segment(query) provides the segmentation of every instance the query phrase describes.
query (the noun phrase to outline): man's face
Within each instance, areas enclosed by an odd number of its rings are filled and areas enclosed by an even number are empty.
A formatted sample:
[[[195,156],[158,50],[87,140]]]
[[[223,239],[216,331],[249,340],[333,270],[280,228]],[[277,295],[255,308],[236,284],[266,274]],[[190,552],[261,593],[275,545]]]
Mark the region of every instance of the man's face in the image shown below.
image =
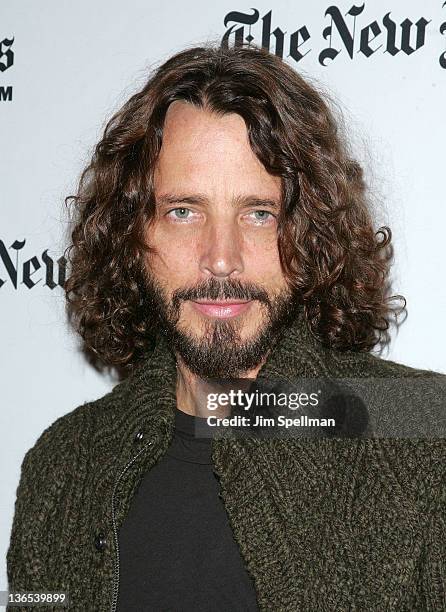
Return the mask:
[[[147,260],[147,289],[159,314],[161,326],[168,335],[176,351],[192,371],[203,377],[219,377],[240,376],[255,369],[264,358],[276,334],[288,321],[292,308],[292,297],[281,269],[277,241],[277,216],[280,210],[281,178],[270,175],[251,150],[244,121],[235,113],[220,117],[181,101],[175,101],[168,109],[164,125],[162,146],[154,175],[156,215],[147,232],[147,243],[156,250]]]

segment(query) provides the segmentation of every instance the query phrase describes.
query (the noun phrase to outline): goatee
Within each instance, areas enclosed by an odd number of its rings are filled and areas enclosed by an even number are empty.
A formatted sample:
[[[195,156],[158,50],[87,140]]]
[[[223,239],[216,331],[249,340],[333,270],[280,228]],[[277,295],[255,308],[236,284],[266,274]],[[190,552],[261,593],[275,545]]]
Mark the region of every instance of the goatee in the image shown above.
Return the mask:
[[[220,281],[213,277],[195,286],[174,291],[170,303],[166,298],[161,287],[150,274],[146,276],[147,305],[152,314],[156,313],[157,325],[161,332],[165,335],[173,350],[179,354],[190,371],[202,378],[240,378],[245,373],[255,368],[262,362],[284,328],[290,324],[295,315],[298,302],[297,296],[287,289],[283,290],[272,297],[260,286],[231,279]],[[243,322],[239,319],[204,319],[204,332],[201,337],[197,337],[178,328],[181,302],[200,299],[219,300],[257,300],[264,306],[262,319],[257,330],[252,338],[245,340],[241,339],[240,333]]]

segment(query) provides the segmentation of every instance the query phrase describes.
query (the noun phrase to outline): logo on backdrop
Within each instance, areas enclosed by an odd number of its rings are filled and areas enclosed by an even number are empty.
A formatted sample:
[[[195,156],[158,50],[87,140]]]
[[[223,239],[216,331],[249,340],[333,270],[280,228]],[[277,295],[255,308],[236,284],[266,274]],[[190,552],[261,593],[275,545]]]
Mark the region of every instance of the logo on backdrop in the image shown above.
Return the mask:
[[[226,48],[230,45],[239,46],[247,42],[267,49],[283,59],[285,54],[297,63],[311,53],[317,53],[319,63],[326,68],[339,57],[348,57],[352,60],[360,54],[369,59],[378,52],[388,54],[393,57],[399,54],[412,55],[426,45],[426,33],[435,27],[432,20],[422,16],[415,18],[391,16],[391,10],[381,17],[371,20],[366,18],[365,3],[358,5],[353,5],[344,15],[336,5],[327,8],[324,15],[329,24],[321,24],[321,32],[316,34],[327,42],[322,48],[315,48],[314,41],[319,45],[321,38],[317,39],[304,23],[288,34],[290,28],[287,23],[284,30],[277,26],[273,28],[272,10],[268,11],[261,18],[259,10],[253,8],[251,12],[231,11],[224,16],[224,24],[226,31],[222,37],[221,46]],[[446,70],[446,50],[438,56],[439,65]],[[439,34],[446,36],[446,20],[438,26]],[[429,35],[429,42],[438,40],[435,36]],[[442,2],[441,8],[445,9],[446,1]]]
[[[14,37],[10,38],[5,38],[0,41],[0,73],[4,73],[11,68],[14,64],[14,53],[12,46],[14,41]],[[0,83],[0,102],[8,102],[12,101],[13,89],[12,85],[5,85],[2,83]]]
[[[24,260],[22,252],[25,246],[26,240],[15,240],[8,248],[2,240],[0,240],[0,290],[9,287],[19,291],[23,286],[32,289],[39,284],[52,290],[58,287],[63,287],[66,277],[67,260],[63,255],[56,260],[50,256],[47,248],[38,256],[34,255],[28,259]]]

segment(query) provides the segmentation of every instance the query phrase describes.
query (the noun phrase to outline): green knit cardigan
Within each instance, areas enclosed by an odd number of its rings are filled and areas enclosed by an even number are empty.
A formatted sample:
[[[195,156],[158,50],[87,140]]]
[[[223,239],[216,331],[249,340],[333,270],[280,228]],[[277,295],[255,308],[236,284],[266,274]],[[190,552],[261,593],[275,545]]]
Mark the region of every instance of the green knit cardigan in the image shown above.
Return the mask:
[[[273,348],[257,379],[292,381],[299,376],[379,380],[392,379],[398,383],[375,402],[369,396],[367,408],[376,421],[397,405],[408,419],[434,413],[439,425],[434,435],[421,438],[343,437],[272,439],[217,437],[212,443],[213,469],[219,481],[221,498],[244,562],[254,582],[260,611],[340,612],[345,611],[446,611],[445,375],[409,367],[368,353],[342,352],[324,347],[309,332],[302,311]],[[119,578],[118,532],[142,477],[164,454],[173,434],[176,370],[175,359],[161,335],[151,356],[108,394],[59,418],[44,431],[23,459],[7,561],[9,591],[67,591],[71,610],[82,612],[114,612],[118,596]],[[414,386],[402,405],[397,392],[409,379],[429,382]]]

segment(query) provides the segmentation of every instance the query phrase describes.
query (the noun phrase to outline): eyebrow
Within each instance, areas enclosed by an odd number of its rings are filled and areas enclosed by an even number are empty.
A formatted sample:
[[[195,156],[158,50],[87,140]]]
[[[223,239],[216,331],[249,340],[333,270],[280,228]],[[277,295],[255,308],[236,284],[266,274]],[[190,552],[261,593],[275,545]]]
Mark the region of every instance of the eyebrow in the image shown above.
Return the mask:
[[[187,204],[200,204],[205,205],[209,204],[209,199],[203,194],[183,194],[167,193],[156,198],[156,203],[159,205],[184,203]],[[275,209],[280,209],[280,203],[274,199],[263,198],[253,195],[248,195],[246,196],[237,196],[232,199],[231,203],[234,207],[253,206],[260,206]]]

